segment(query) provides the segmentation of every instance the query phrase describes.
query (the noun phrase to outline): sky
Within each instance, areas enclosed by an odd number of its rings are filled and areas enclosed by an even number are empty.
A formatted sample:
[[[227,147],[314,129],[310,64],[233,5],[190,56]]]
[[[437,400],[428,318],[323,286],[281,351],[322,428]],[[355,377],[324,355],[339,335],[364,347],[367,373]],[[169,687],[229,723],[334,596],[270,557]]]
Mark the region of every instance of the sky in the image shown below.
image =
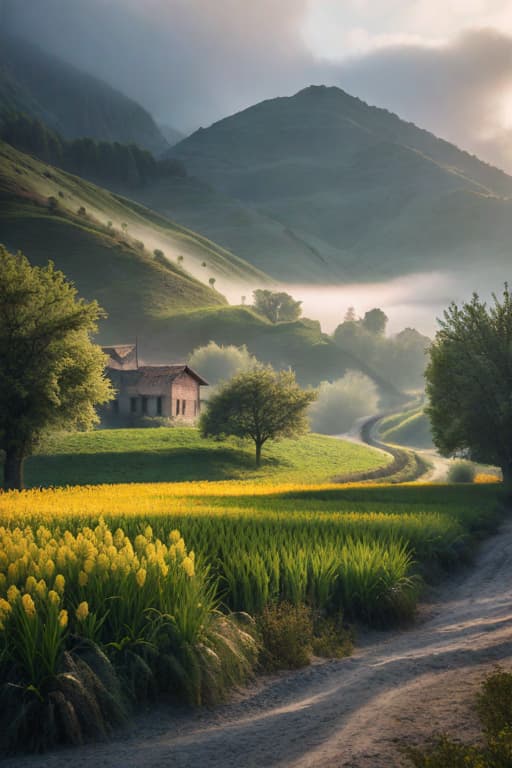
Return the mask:
[[[41,46],[104,79],[142,103],[159,120],[187,133],[266,98],[291,94],[312,83],[336,85],[374,105],[384,107],[512,172],[512,0],[21,0],[0,0],[4,5],[4,21],[12,31],[37,41]]]

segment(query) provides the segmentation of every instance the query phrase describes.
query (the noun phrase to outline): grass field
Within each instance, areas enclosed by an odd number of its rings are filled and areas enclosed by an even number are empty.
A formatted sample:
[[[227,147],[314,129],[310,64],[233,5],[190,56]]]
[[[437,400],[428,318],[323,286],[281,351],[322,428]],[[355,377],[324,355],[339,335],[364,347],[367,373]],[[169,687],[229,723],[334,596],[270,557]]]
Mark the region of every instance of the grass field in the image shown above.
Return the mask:
[[[28,487],[97,484],[103,483],[243,480],[260,483],[281,483],[285,482],[312,483],[326,482],[336,476],[348,475],[385,466],[390,460],[389,456],[364,446],[317,435],[308,435],[297,441],[285,440],[264,446],[262,467],[256,469],[252,444],[233,440],[222,442],[201,439],[197,430],[192,428],[160,428],[152,429],[100,430],[94,432],[54,435],[41,446],[38,454],[27,461],[26,478]]]
[[[430,423],[422,407],[412,409],[400,413],[391,415],[383,419],[379,424],[379,436],[384,442],[411,447],[428,449],[433,448],[433,444]]]

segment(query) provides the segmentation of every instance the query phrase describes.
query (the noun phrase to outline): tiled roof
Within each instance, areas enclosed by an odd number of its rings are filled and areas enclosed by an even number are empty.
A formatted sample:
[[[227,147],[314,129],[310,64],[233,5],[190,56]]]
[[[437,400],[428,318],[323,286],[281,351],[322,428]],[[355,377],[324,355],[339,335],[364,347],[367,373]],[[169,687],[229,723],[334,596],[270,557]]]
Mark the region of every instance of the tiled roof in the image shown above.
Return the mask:
[[[132,344],[104,346],[101,348],[105,354],[109,356],[109,360],[108,367],[118,370],[136,370],[137,364],[136,345]]]
[[[143,378],[147,380],[165,378],[172,380],[181,374],[186,373],[196,379],[200,385],[208,385],[208,383],[195,371],[186,364],[174,364],[170,365],[148,366],[141,366],[137,369],[137,373],[141,374]]]

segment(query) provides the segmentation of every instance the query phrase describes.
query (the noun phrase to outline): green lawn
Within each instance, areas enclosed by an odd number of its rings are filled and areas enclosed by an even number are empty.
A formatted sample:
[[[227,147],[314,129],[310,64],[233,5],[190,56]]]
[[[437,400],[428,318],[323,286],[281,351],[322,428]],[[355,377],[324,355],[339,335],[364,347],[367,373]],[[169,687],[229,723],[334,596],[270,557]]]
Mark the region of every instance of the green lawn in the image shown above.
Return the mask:
[[[379,468],[389,463],[389,457],[370,448],[328,437],[310,434],[298,440],[285,440],[264,446],[262,464],[259,469],[255,467],[253,446],[233,439],[225,442],[201,439],[195,428],[158,428],[153,429],[136,429],[100,430],[89,433],[57,434],[47,439],[36,455],[28,459],[26,465],[26,481],[28,487],[134,482],[166,482],[200,480],[247,480],[265,483],[296,482],[312,483],[325,482],[335,477]]]

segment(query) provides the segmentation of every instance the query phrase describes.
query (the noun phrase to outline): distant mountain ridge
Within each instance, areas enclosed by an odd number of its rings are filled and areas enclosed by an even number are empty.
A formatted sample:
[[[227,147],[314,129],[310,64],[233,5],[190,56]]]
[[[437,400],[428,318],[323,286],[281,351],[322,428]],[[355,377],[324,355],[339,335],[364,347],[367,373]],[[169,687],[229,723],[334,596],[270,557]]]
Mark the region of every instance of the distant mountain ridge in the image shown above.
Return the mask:
[[[462,269],[480,262],[483,251],[495,264],[508,264],[509,258],[512,177],[389,112],[367,104],[335,87],[311,86],[292,96],[267,100],[195,132],[170,150],[169,155],[182,160],[188,171],[216,189],[286,229],[301,241],[313,244],[315,263],[309,274],[313,281],[331,280],[342,274],[348,279],[382,278],[431,269]],[[274,277],[301,280],[313,259],[311,254],[276,254],[273,266],[265,261],[265,270]],[[258,252],[257,235],[247,250],[238,242],[237,253],[259,265],[265,254]],[[202,232],[201,221],[198,212],[193,225]],[[226,236],[219,232],[216,240],[223,244]]]
[[[101,80],[78,69],[22,39],[2,36],[0,40],[0,115],[5,112],[22,112],[38,118],[68,139],[85,137],[124,143],[134,143],[159,155],[170,146],[150,114],[136,102]]]

